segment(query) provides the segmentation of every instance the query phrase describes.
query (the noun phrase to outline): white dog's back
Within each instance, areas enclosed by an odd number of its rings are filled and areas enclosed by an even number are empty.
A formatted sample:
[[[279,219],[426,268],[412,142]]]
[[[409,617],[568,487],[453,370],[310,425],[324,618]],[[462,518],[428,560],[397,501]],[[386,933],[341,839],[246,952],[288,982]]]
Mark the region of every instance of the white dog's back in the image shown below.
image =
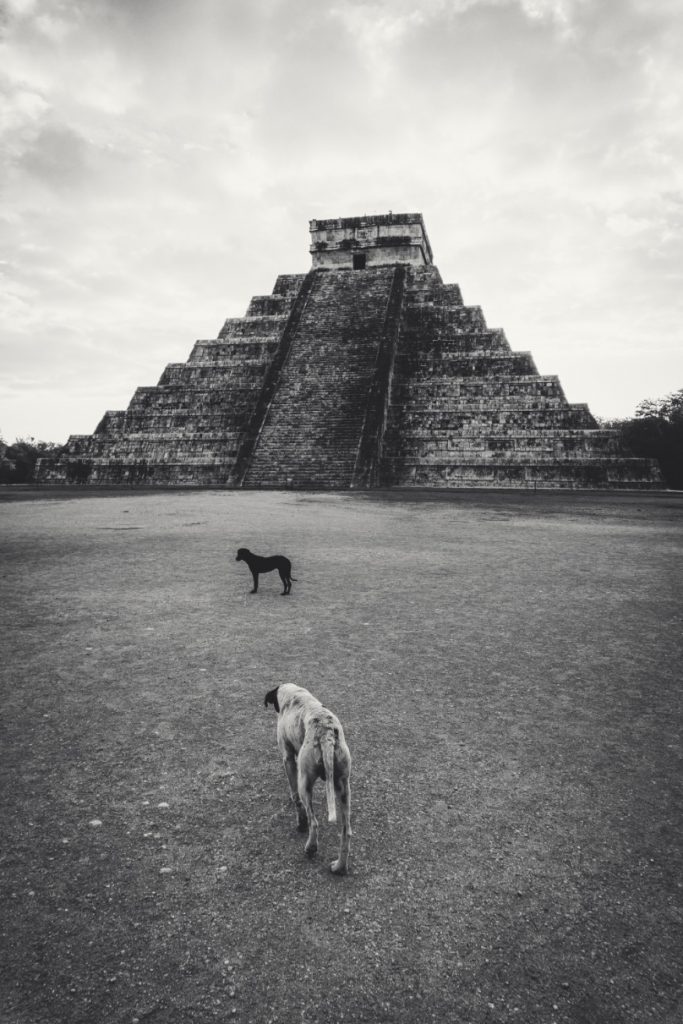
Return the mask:
[[[292,684],[282,684],[277,693],[280,710],[278,725],[278,741],[291,745],[299,757],[303,756],[308,772],[314,771],[316,776],[325,779],[328,810],[328,821],[337,822],[334,788],[334,762],[338,749],[347,766],[347,774],[350,767],[350,754],[346,745],[342,726],[336,715],[323,706],[321,702],[305,688]]]
[[[333,872],[342,873],[346,871],[349,851],[350,823],[350,789],[349,780],[351,757],[340,720],[306,689],[295,684],[286,683],[267,692],[264,703],[273,705],[278,713],[277,739],[289,781],[292,798],[297,808],[300,829],[308,821],[310,837],[305,850],[310,857],[317,848],[317,821],[313,812],[312,793],[314,783],[319,777],[325,780],[329,822],[337,822],[336,799],[338,795],[342,811],[342,836],[339,859],[332,864]]]

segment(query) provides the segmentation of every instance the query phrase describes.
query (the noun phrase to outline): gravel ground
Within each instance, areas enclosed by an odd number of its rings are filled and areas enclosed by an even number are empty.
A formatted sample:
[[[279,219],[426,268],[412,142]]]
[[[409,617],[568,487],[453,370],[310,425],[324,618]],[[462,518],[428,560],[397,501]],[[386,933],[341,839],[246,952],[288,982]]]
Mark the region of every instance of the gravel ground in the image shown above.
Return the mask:
[[[258,492],[38,492],[0,491],[2,718],[1,929],[2,933],[1,1024],[195,1024],[227,1020],[255,1024],[437,1021],[536,1024],[672,1024],[683,1019],[681,688],[682,494],[499,492],[340,494]],[[341,717],[353,756],[351,872],[345,879],[329,873],[339,837],[322,815],[320,853],[306,860],[275,743],[275,715],[262,706],[265,691],[286,680],[308,687]],[[263,577],[256,596],[246,566],[233,560],[238,546],[290,556],[297,581],[284,599],[276,576]]]

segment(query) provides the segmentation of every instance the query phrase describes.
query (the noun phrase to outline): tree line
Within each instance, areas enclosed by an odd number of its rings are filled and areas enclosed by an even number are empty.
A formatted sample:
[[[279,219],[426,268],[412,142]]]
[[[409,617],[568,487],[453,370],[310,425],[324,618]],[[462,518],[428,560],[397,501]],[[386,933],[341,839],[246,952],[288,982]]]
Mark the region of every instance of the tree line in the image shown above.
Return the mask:
[[[637,406],[634,417],[623,419],[601,420],[599,425],[616,431],[619,435],[624,450],[637,457],[656,459],[659,463],[666,487],[674,489],[683,489],[683,388],[658,400],[645,400]],[[6,444],[0,434],[0,483],[28,483],[33,482],[37,460],[44,457],[57,458],[64,449],[63,445],[37,440],[32,437],[18,439],[11,445]]]
[[[34,478],[36,464],[39,459],[45,457],[56,457],[63,451],[64,446],[59,444],[37,440],[33,437],[19,438],[12,444],[6,444],[0,435],[0,483],[31,483]]]
[[[624,449],[635,456],[656,459],[659,463],[666,486],[672,489],[683,489],[683,388],[658,400],[644,400],[637,406],[634,418],[601,421],[601,425],[617,431]]]

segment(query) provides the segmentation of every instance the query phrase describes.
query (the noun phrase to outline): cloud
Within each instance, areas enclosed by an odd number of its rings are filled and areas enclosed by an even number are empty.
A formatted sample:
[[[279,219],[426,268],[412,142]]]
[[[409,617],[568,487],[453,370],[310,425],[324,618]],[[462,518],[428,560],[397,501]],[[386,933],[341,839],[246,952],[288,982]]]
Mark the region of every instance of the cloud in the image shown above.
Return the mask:
[[[78,134],[69,128],[45,126],[25,149],[18,161],[19,170],[34,176],[56,188],[64,187],[77,188],[85,174],[86,144]]]

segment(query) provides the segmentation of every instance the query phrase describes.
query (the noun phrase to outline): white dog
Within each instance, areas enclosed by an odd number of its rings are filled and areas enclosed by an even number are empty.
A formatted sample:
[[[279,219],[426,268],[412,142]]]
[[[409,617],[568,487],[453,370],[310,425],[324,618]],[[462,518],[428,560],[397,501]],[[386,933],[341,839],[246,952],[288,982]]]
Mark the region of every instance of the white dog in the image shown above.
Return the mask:
[[[335,823],[337,819],[335,795],[339,800],[342,816],[342,829],[339,856],[331,865],[332,873],[343,874],[347,872],[351,833],[350,820],[350,785],[349,781],[351,758],[340,721],[308,691],[302,687],[287,682],[266,693],[264,705],[272,704],[278,713],[277,740],[289,783],[291,797],[296,807],[299,831],[310,831],[304,852],[311,858],[318,849],[318,823],[313,810],[312,798],[313,786],[318,778],[325,780],[329,822]]]

